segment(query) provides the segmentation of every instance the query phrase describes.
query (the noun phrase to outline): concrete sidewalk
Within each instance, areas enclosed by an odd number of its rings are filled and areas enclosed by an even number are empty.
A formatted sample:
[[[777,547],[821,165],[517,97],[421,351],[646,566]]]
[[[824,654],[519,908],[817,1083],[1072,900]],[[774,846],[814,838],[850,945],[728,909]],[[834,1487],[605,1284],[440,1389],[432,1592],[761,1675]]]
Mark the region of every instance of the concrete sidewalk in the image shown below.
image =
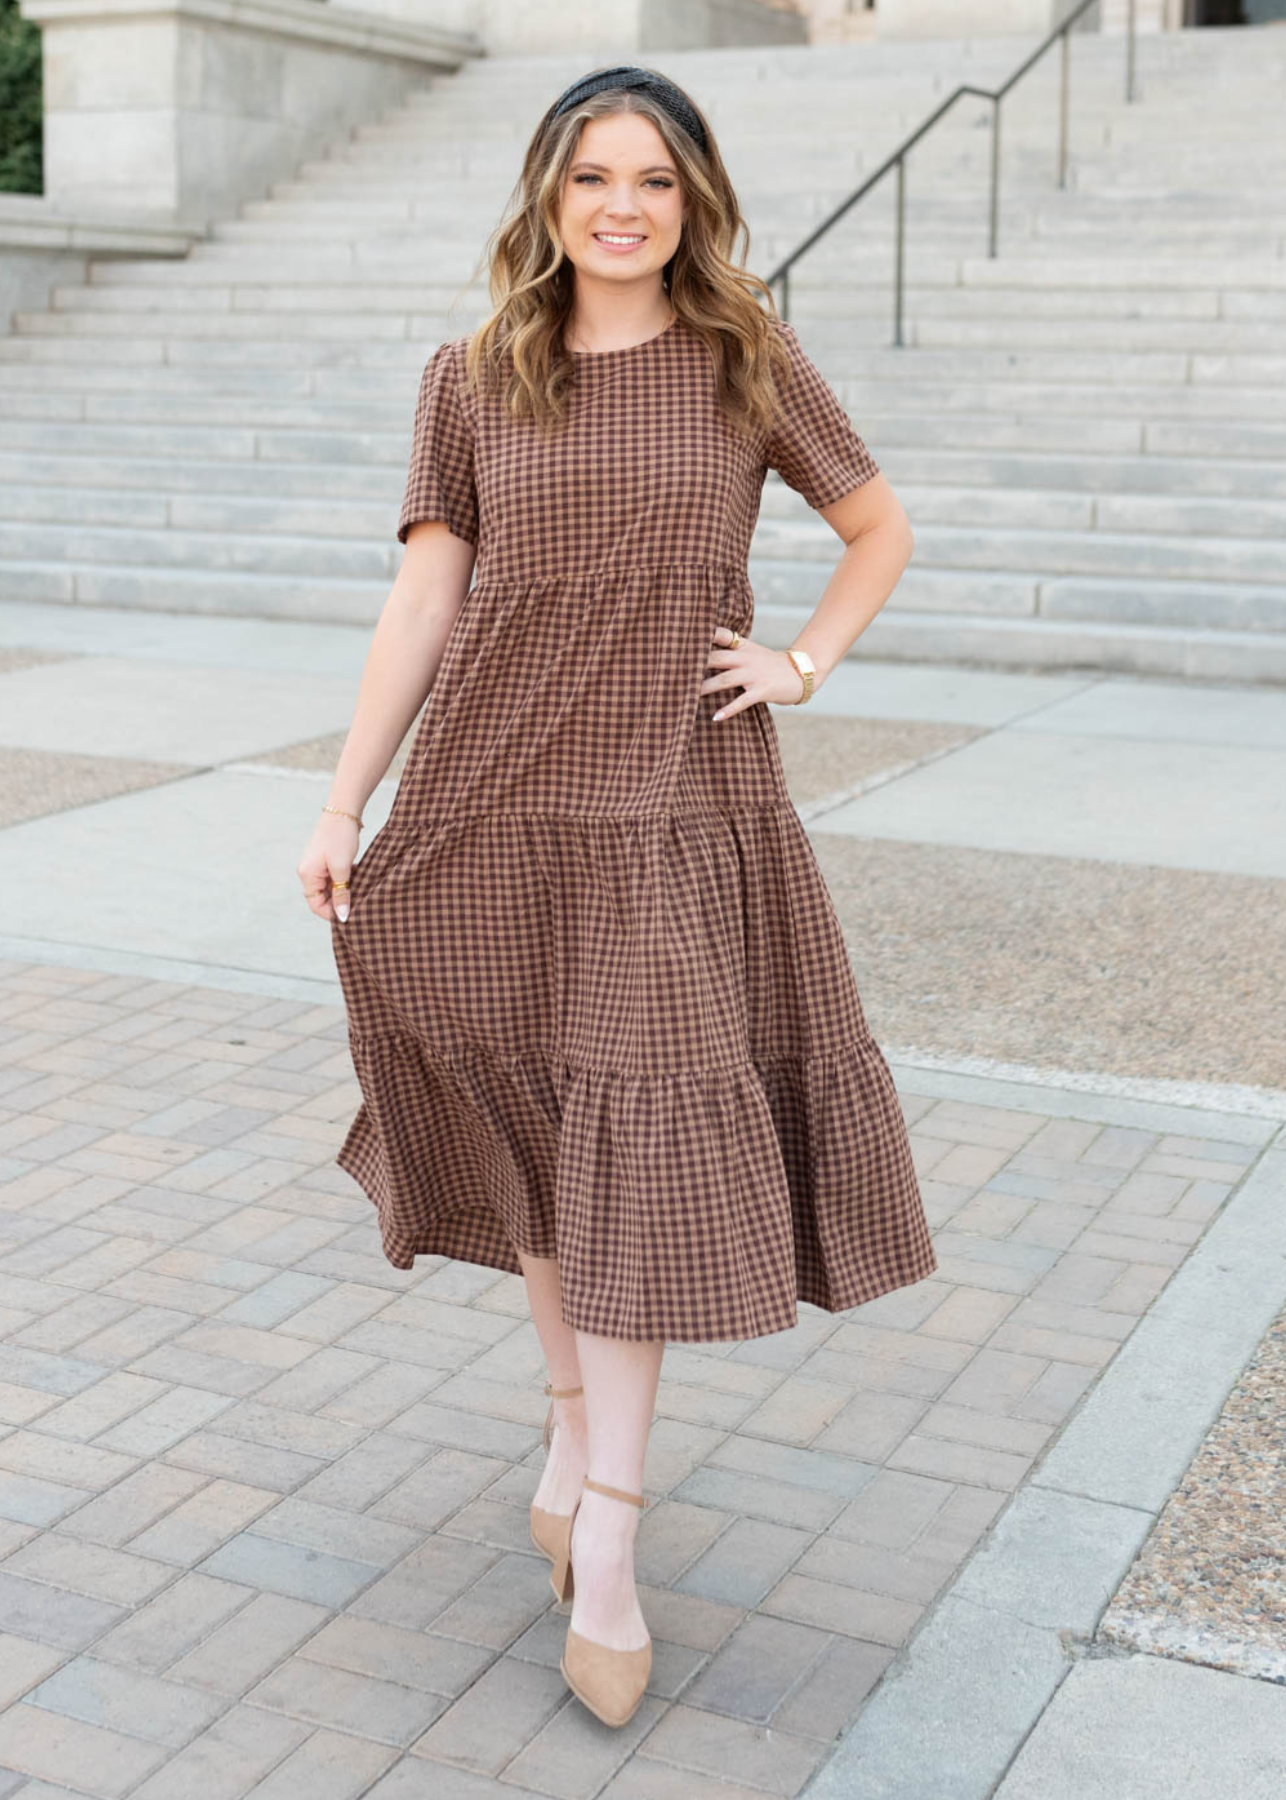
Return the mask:
[[[932,1279],[836,1317],[802,1305],[796,1329],[749,1343],[667,1347],[648,1462],[637,1572],[655,1649],[653,1686],[628,1728],[610,1733],[569,1694],[557,1668],[565,1622],[525,1528],[541,1462],[542,1362],[519,1279],[438,1258],[398,1272],[381,1259],[370,1205],[332,1160],[357,1102],[328,933],[304,908],[293,869],[327,789],[369,636],[364,631],[14,603],[0,609],[0,761],[6,879],[0,1005],[0,1794],[270,1799],[310,1783],[318,1800],[606,1795],[611,1800],[747,1800],[750,1795],[948,1800],[1276,1794],[1286,1780],[1286,1689],[1270,1661],[1235,1674],[1215,1637],[1147,1638],[1145,1573],[1175,1491],[1286,1300],[1286,1096],[1283,1087],[1286,705],[1265,690],[852,662],[803,710],[775,709],[791,784],[844,921],[865,1006],[903,1095],[941,1266]],[[1262,1355],[1255,1396],[1271,1407],[1281,1363]],[[389,781],[366,809],[368,844],[393,796]]]

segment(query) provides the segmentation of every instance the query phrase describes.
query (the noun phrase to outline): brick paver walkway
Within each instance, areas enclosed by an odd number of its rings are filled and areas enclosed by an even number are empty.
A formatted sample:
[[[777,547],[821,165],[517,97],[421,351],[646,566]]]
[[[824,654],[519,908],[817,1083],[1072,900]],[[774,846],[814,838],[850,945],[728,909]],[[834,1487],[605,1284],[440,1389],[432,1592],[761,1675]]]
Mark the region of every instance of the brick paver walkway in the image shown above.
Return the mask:
[[[645,1473],[655,1503],[640,1523],[636,1571],[655,1650],[650,1693],[624,1730],[605,1728],[570,1694],[557,1667],[570,1607],[555,1604],[526,1519],[542,1461],[543,1361],[520,1278],[436,1258],[399,1272],[382,1259],[370,1203],[332,1160],[358,1099],[339,1008],[11,961],[0,978],[0,1794],[134,1799],[484,1800],[535,1795],[640,1800],[721,1800],[798,1793],[857,1714],[882,1671],[1255,1158],[1246,1146],[1041,1114],[948,1100],[899,1078],[941,1266],[934,1278],[838,1316],[801,1305],[797,1329],[741,1344],[668,1345]]]

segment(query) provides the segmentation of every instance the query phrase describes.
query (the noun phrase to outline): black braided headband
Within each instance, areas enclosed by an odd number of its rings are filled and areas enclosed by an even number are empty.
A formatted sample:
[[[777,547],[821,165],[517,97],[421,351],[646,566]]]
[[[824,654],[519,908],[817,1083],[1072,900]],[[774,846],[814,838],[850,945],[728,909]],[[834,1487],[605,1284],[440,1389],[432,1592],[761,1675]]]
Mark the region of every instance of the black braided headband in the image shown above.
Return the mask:
[[[552,108],[550,117],[557,117],[591,96],[608,89],[644,89],[696,143],[703,153],[708,151],[707,135],[695,111],[678,88],[650,71],[632,65],[623,65],[583,77],[569,87]]]

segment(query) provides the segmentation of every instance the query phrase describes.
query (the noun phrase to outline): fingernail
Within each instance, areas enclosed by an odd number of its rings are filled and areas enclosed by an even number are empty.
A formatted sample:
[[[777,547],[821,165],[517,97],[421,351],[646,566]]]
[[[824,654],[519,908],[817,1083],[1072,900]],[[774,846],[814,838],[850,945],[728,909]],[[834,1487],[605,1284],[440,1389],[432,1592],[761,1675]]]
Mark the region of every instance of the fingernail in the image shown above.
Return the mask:
[[[349,908],[347,904],[342,904],[337,906],[336,910],[338,919],[342,922],[346,921],[349,913]]]
[[[719,720],[723,717],[722,711],[716,711],[712,716],[714,720]]]

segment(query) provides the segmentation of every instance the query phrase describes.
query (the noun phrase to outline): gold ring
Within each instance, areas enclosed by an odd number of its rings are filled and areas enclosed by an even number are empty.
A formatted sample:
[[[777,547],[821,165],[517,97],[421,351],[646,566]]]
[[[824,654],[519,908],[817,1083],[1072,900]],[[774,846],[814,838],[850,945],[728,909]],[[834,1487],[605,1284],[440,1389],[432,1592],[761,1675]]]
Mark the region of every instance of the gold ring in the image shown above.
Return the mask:
[[[348,890],[351,884],[347,881],[336,881],[332,880],[331,886],[333,891]]]
[[[732,636],[732,641],[730,647],[737,648],[742,641],[741,635],[734,629]]]

